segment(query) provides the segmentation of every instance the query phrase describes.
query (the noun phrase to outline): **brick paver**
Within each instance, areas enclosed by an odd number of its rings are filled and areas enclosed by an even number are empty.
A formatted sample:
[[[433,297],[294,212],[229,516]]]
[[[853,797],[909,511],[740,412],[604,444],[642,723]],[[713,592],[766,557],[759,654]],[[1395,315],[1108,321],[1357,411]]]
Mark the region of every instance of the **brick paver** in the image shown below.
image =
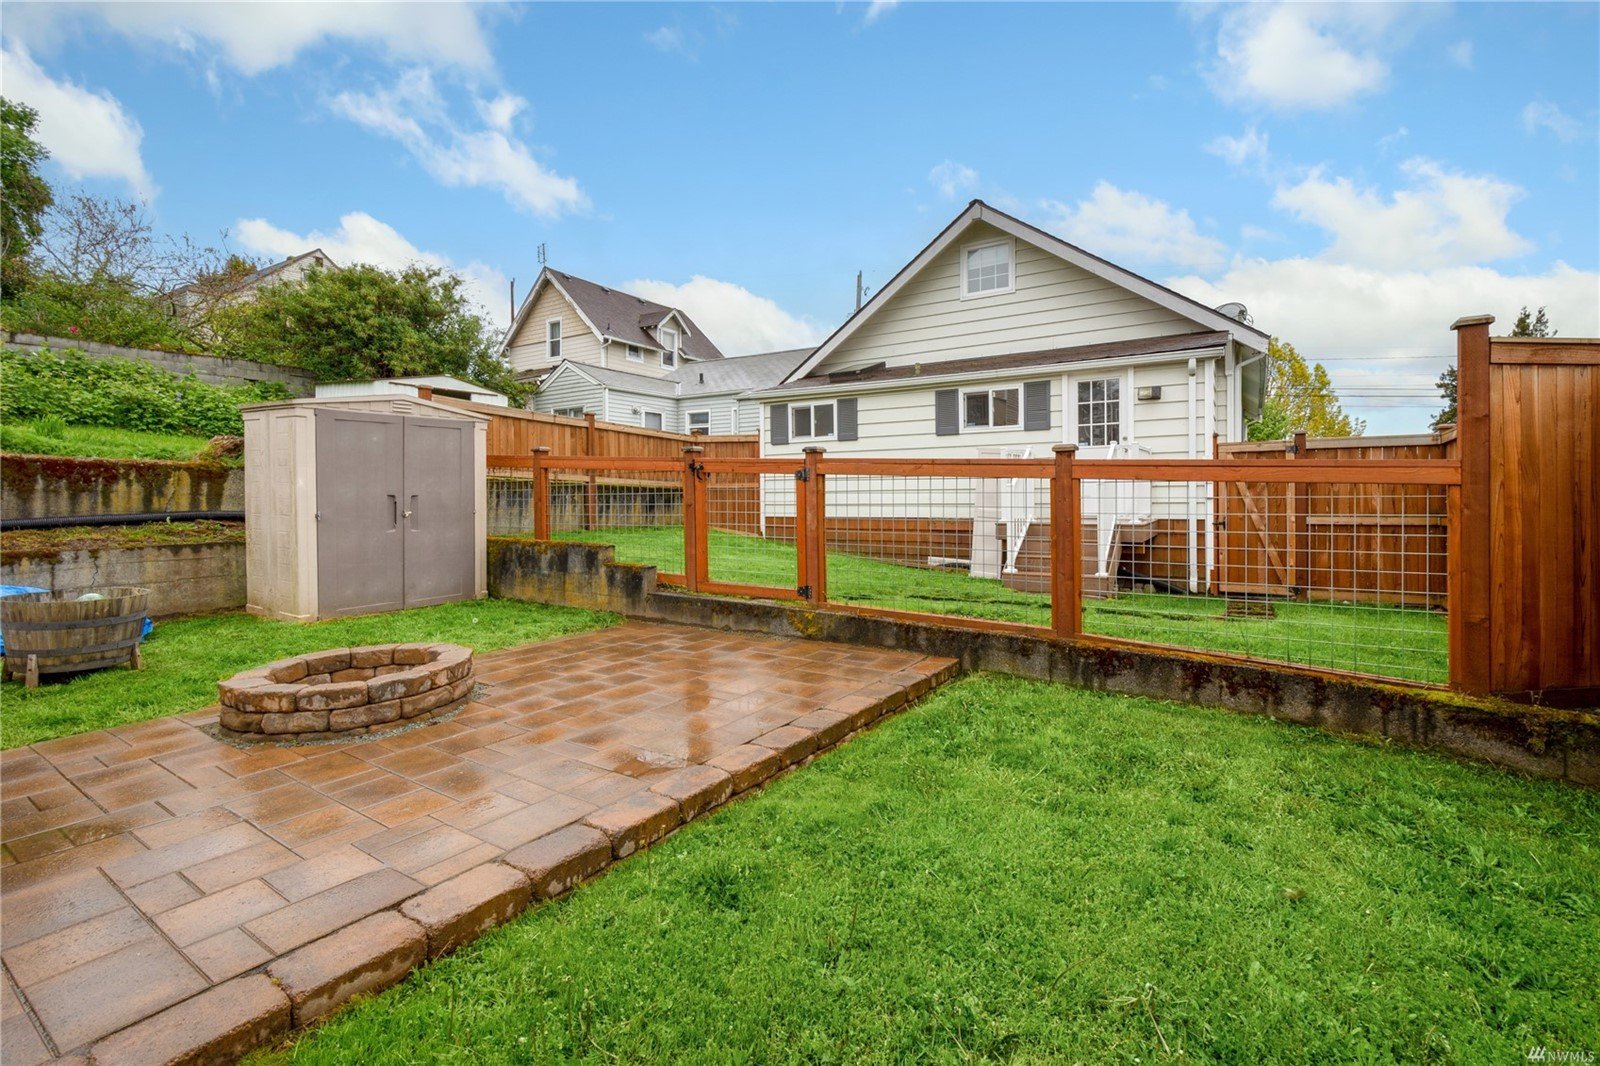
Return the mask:
[[[0,1030],[7,1066],[22,1066],[95,1047],[98,1061],[174,1056],[190,1030],[199,1059],[231,1057],[295,1024],[303,1024],[358,992],[394,982],[425,956],[448,951],[537,898],[548,898],[839,738],[953,673],[954,663],[910,653],[631,622],[619,628],[478,656],[479,693],[456,718],[379,740],[292,748],[231,748],[201,730],[216,720],[216,709],[50,741],[0,753],[0,837],[3,841]]]

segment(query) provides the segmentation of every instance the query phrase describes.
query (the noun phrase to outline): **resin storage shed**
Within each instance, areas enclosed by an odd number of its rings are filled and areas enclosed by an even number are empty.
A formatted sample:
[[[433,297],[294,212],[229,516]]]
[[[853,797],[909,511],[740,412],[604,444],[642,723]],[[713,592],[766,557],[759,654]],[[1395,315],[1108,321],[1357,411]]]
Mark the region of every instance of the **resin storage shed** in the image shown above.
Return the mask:
[[[247,547],[247,608],[253,613],[281,619],[306,621],[482,597],[486,595],[486,419],[437,402],[386,395],[301,399],[243,408]]]

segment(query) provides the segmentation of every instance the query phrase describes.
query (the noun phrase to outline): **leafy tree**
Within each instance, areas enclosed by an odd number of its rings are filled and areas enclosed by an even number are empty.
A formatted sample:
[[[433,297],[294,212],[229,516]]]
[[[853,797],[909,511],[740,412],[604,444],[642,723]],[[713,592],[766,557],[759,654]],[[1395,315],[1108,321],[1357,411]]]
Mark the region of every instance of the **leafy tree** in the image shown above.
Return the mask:
[[[1308,364],[1291,344],[1272,338],[1268,350],[1268,387],[1261,418],[1249,426],[1249,437],[1253,440],[1285,439],[1295,432],[1303,431],[1313,437],[1360,436],[1364,431],[1366,423],[1345,413],[1324,365],[1320,363]]]
[[[34,139],[33,133],[37,120],[37,110],[0,97],[0,208],[0,296],[7,296],[24,286],[29,275],[29,261],[33,248],[43,232],[43,215],[53,201],[52,191],[38,171],[49,152]]]
[[[503,392],[519,403],[528,391],[496,356],[496,335],[464,294],[462,278],[442,269],[414,265],[396,273],[359,263],[339,270],[311,270],[297,283],[266,286],[251,300],[218,311],[220,354],[306,369],[323,381],[434,374],[460,377]]]
[[[1453,365],[1443,371],[1436,382],[1444,402],[1444,407],[1434,418],[1433,425],[1454,424],[1458,419],[1458,368]],[[1527,306],[1523,306],[1509,335],[1513,337],[1553,337],[1557,335],[1555,330],[1550,327],[1545,308],[1541,306],[1532,314]]]

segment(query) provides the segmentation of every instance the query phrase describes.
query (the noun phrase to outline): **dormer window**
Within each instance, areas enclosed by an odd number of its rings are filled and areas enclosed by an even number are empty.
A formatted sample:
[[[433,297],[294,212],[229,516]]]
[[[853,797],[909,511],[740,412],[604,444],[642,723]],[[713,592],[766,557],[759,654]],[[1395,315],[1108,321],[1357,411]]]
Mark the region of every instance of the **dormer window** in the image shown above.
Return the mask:
[[[1014,244],[1009,239],[964,246],[962,253],[962,286],[961,295],[963,299],[995,295],[1014,291]]]
[[[547,321],[547,356],[552,361],[559,361],[561,357],[562,323],[560,318],[554,318]]]
[[[661,355],[661,365],[665,368],[671,368],[676,366],[680,337],[678,330],[671,327],[663,326],[658,330],[663,347]]]

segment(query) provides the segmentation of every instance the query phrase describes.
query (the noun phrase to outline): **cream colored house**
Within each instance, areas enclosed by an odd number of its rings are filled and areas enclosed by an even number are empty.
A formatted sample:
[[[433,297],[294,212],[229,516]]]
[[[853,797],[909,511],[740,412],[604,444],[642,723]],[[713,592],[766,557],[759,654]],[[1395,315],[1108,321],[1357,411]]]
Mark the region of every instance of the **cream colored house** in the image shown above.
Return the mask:
[[[263,288],[274,285],[297,282],[314,269],[337,270],[337,265],[321,248],[315,248],[243,275],[221,275],[197,280],[167,293],[165,298],[172,313],[178,315],[246,302],[254,299]]]
[[[1215,441],[1245,440],[1247,423],[1258,417],[1265,392],[1268,334],[1250,324],[1242,304],[1210,308],[975,200],[781,383],[762,392],[762,455],[798,457],[807,445],[822,445],[830,456],[935,457],[1048,457],[1057,443],[1076,442],[1083,457],[1209,458]],[[1201,583],[1212,549],[1206,490],[1173,484],[1085,483],[1084,514],[1098,529],[1102,572],[1116,573],[1112,543],[1162,532],[1183,545],[1191,588]],[[1023,531],[1047,514],[1044,483],[1008,487],[1006,499],[981,498],[996,486],[978,483],[931,492],[903,485],[892,500],[830,496],[829,517],[882,519],[887,504],[906,517],[972,520],[974,530],[996,526],[980,516],[1009,511]],[[1016,564],[1026,532],[1006,546],[972,546],[973,574],[991,577]],[[792,486],[773,481],[764,504],[769,517],[793,515]]]
[[[500,351],[519,378],[541,380],[564,361],[649,377],[669,377],[687,364],[722,359],[722,353],[683,311],[545,267],[519,309]]]

